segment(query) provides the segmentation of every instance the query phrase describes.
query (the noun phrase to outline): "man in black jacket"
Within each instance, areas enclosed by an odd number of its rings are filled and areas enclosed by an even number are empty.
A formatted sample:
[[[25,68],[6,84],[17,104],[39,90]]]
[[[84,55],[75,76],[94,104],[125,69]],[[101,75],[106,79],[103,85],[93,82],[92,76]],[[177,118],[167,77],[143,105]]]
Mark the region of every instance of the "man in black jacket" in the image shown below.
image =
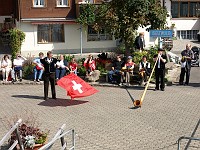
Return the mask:
[[[53,56],[51,51],[48,51],[47,53],[47,57],[44,57],[46,58],[40,60],[44,67],[44,100],[47,100],[48,96],[49,82],[49,80],[51,84],[52,98],[55,99],[56,99],[55,83],[55,74],[57,59],[53,58],[52,56]]]
[[[191,66],[191,61],[194,57],[193,51],[191,50],[191,46],[192,45],[188,44],[186,45],[186,49],[181,52],[182,57],[181,64],[181,71],[179,83],[181,85],[183,85],[184,77],[186,73],[186,80],[185,85],[188,85],[189,83],[190,74]]]
[[[140,33],[139,36],[136,37],[135,41],[135,45],[136,49],[140,50],[140,51],[144,49],[145,46],[144,33]]]
[[[155,91],[158,90],[159,90],[159,78],[161,82],[160,84],[160,87],[161,91],[164,91],[165,85],[164,81],[165,73],[165,67],[166,59],[167,59],[166,55],[163,55],[163,51],[165,51],[161,48],[158,48],[158,54],[156,55],[154,55],[154,61],[158,60],[157,61],[157,63],[155,69],[156,82],[156,86]]]

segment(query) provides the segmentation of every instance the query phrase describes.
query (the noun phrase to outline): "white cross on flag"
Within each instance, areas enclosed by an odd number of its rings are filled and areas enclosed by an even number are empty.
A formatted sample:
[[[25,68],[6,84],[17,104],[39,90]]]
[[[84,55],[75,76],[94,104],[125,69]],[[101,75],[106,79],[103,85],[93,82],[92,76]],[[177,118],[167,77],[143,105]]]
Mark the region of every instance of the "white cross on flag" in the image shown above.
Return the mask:
[[[59,86],[65,89],[66,89],[67,93],[67,95],[69,95],[72,99],[77,98],[89,96],[94,94],[98,91],[83,80],[81,78],[74,74],[70,74],[60,79],[57,83]]]

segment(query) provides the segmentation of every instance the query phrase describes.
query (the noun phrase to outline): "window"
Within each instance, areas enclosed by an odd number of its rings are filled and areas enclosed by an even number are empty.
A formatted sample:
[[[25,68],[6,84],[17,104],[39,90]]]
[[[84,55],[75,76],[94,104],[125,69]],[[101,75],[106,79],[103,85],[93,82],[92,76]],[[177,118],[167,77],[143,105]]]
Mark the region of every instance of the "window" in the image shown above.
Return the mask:
[[[88,26],[88,36],[87,37],[88,41],[99,41],[112,40],[112,34],[111,34],[107,32],[105,32],[107,31],[103,29],[100,31],[96,31],[90,26]]]
[[[44,7],[45,5],[45,0],[33,0],[33,6],[36,7]]]
[[[188,17],[188,2],[181,2],[180,5],[180,17]]]
[[[38,43],[47,43],[60,42],[64,42],[64,25],[62,24],[46,24],[42,25],[38,25]]]
[[[190,17],[198,17],[198,13],[200,12],[198,12],[200,9],[200,7],[197,6],[200,5],[200,4],[194,2],[190,2],[190,6],[189,11],[190,9],[189,16]]]
[[[179,10],[178,12],[179,8],[179,2],[171,2],[174,4],[170,7],[172,7],[171,10],[171,11],[173,18],[178,18],[179,16]]]
[[[69,6],[69,0],[57,0],[57,4],[58,8],[60,6]]]
[[[86,3],[91,3],[91,4],[95,3],[95,0],[85,0]]]
[[[198,30],[180,30],[178,31],[177,32],[177,37],[180,39],[191,39],[196,40],[197,38],[197,36]]]
[[[173,2],[172,0],[171,5],[171,10],[172,18],[191,17],[200,17],[200,2],[198,1],[194,2],[196,1],[180,2],[177,1]]]

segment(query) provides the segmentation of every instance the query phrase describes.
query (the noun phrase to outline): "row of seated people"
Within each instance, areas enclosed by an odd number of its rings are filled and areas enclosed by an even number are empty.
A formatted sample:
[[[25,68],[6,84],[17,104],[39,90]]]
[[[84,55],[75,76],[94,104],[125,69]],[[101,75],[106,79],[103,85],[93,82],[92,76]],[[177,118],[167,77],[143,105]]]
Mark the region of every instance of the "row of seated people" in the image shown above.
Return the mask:
[[[66,59],[65,61],[63,54],[62,56],[61,54],[57,62],[55,68],[56,66],[56,80],[58,80],[63,77],[67,74],[72,73],[77,74],[77,68],[78,66],[74,58],[72,58],[71,62],[68,63]],[[35,64],[34,71],[34,81],[36,81],[40,82],[42,78],[42,75],[44,71],[44,68],[41,62],[39,61],[44,58],[44,55],[41,51],[39,54],[39,58],[37,58],[32,62]]]
[[[125,83],[128,87],[130,84],[130,76],[134,74],[133,73],[134,68],[137,64],[134,63],[131,56],[128,57],[126,61],[123,61],[120,56],[117,56],[116,60],[113,63],[111,71],[108,72],[108,74],[109,82],[114,83],[118,83],[120,86],[124,84]],[[140,84],[146,83],[149,75],[150,77],[151,71],[151,65],[148,61],[147,63],[147,57],[145,56],[143,56],[141,62],[139,64],[139,72]],[[113,75],[117,75],[117,79],[115,76]]]
[[[10,60],[8,55],[4,55],[3,59],[0,62],[0,70],[2,71],[3,81],[6,82],[12,79],[13,82],[15,82],[18,75],[18,77],[21,83],[22,79],[22,74],[24,59],[18,54],[16,58],[13,62]],[[70,63],[69,61],[69,63],[65,60],[63,55],[60,55],[59,59],[56,64],[56,79],[58,80],[67,74],[72,73],[77,74],[77,68],[78,66],[74,58],[73,57]],[[34,65],[34,70],[33,68],[34,76],[34,81],[40,82],[42,80],[42,76],[44,71],[44,68],[40,60],[44,58],[44,55],[41,51],[38,58],[34,59],[33,63]],[[86,75],[91,75],[94,70],[95,70],[96,66],[95,67],[95,62],[92,55],[89,55],[85,61],[84,64],[85,69],[86,67]],[[8,78],[10,77],[11,79]]]
[[[20,55],[17,55],[17,57],[16,59],[14,59],[13,64],[11,60],[10,60],[8,55],[4,55],[4,57],[3,57],[1,62],[0,60],[0,70],[2,71],[3,81],[6,82],[9,80],[9,77],[13,79],[11,80],[15,80],[16,78],[16,73],[20,74],[19,75],[19,78],[21,82],[22,80],[22,67],[24,60]],[[12,76],[9,76],[10,75]]]
[[[22,80],[22,76],[24,60],[21,56],[21,55],[18,54],[16,58],[16,59],[13,60],[13,64],[8,55],[4,55],[4,56],[0,62],[0,71],[2,71],[3,82],[7,82],[7,81],[11,80],[14,82],[19,78],[20,83]],[[63,55],[60,55],[60,59],[57,62],[55,68],[56,66],[56,79],[58,80],[67,74],[71,72],[77,74],[77,64],[74,58],[72,59],[70,63],[69,63],[65,60],[64,59]],[[39,54],[39,57],[34,60],[33,63],[35,65],[33,70],[34,72],[34,81],[38,81],[39,83],[42,79],[42,77],[44,70],[44,68],[40,61],[40,59],[44,59],[44,55],[41,51]]]
[[[75,58],[72,58],[71,62],[69,63],[65,60],[63,55],[60,55],[60,57],[56,64],[56,80],[58,80],[67,74],[72,73],[77,74],[77,68],[78,66],[75,60]],[[35,64],[34,71],[34,81],[36,81],[40,82],[41,78],[42,80],[42,75],[44,71],[44,67],[43,67],[41,62],[39,61],[44,58],[44,54],[43,53],[39,53],[39,58],[36,58],[33,63]],[[86,69],[86,76],[87,76],[91,75],[96,68],[95,62],[92,55],[89,55],[84,62],[84,66]]]

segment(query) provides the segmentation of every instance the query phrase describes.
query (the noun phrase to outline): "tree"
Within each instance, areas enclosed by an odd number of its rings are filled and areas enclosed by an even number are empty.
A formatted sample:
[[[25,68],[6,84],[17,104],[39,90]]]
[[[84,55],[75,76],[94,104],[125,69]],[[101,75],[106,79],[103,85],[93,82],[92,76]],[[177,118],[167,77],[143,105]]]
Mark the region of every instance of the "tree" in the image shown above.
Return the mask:
[[[93,19],[92,25],[93,24],[95,29],[97,30],[101,30],[102,28],[114,34],[114,35],[116,39],[120,39],[124,42],[126,50],[126,55],[129,55],[134,43],[136,35],[136,32],[139,27],[148,27],[148,29],[163,29],[166,23],[167,14],[167,10],[161,6],[160,0],[112,0],[112,1],[108,3],[104,3],[98,7],[94,7],[94,8],[93,12],[89,12],[92,14],[95,13],[95,17],[92,17]],[[91,15],[88,15],[83,18],[89,16],[88,20],[91,20]],[[84,13],[84,11],[88,12],[88,10],[83,8],[82,10]],[[80,20],[77,22],[82,23]],[[86,5],[85,8],[87,8]]]

